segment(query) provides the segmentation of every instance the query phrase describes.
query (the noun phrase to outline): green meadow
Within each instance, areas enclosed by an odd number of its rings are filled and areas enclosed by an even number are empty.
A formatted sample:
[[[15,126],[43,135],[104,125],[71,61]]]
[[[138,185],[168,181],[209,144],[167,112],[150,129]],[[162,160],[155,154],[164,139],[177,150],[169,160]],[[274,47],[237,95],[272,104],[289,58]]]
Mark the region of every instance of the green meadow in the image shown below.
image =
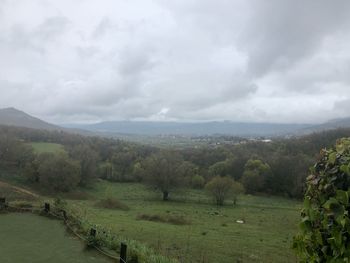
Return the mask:
[[[86,216],[89,221],[109,228],[123,237],[140,241],[164,255],[177,258],[182,262],[272,262],[295,262],[296,258],[291,248],[292,237],[297,231],[297,227],[301,203],[289,199],[246,195],[241,196],[236,207],[229,203],[222,207],[216,207],[203,191],[189,190],[183,190],[173,194],[172,200],[167,202],[161,201],[160,195],[140,184],[128,183],[112,183],[101,181],[92,189],[85,191],[84,196],[88,196],[88,200],[70,200],[69,204]],[[130,210],[101,208],[96,206],[96,200],[112,197],[117,199],[129,208]],[[237,223],[240,219],[245,223]]]
[[[37,142],[33,142],[29,144],[33,147],[34,152],[38,154],[43,153],[50,153],[63,152],[64,150],[64,149],[63,145],[55,143]]]

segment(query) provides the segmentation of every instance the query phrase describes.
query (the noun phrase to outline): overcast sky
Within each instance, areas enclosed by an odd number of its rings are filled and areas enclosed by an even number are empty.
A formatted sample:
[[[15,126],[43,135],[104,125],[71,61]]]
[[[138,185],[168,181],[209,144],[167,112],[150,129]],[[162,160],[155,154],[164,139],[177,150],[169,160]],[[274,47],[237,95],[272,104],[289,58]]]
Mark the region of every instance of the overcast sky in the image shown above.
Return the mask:
[[[146,0],[0,0],[0,108],[13,106],[53,123],[91,122],[103,120],[170,120],[189,121],[222,120],[265,122],[321,122],[329,119],[350,116],[350,0],[344,0],[159,0],[150,1]]]

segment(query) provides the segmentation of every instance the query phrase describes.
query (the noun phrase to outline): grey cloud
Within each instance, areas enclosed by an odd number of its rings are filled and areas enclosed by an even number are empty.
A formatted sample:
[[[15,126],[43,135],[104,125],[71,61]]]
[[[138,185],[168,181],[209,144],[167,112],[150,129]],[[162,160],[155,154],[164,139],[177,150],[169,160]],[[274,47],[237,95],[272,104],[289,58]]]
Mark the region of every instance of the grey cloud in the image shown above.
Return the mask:
[[[119,28],[115,25],[113,23],[108,17],[104,17],[98,24],[93,31],[91,35],[93,39],[94,38],[97,38],[102,37],[106,34],[107,34],[109,30],[113,29],[113,28],[117,29]]]
[[[68,20],[64,17],[51,17],[46,19],[39,25],[33,29],[29,29],[25,28],[25,25],[17,24],[12,25],[8,31],[3,32],[2,36],[0,37],[0,41],[18,50],[22,50],[25,49],[31,52],[36,52],[40,54],[45,53],[46,49],[45,43],[51,42],[59,35],[64,32],[64,27],[68,24]]]
[[[30,9],[25,16],[18,17],[16,10],[27,7],[25,3],[0,0],[0,57],[0,93],[0,107],[17,106],[50,121],[60,122],[89,121],[121,119],[208,120],[223,119],[255,121],[304,122],[311,121],[320,121],[346,113],[347,103],[350,98],[350,75],[349,20],[350,2],[344,0],[328,1],[292,1],[227,0],[217,1],[211,0],[143,1],[136,4],[128,1],[108,0],[102,4],[92,0],[80,1],[35,1],[42,10]],[[75,12],[71,10],[84,10],[84,12]]]
[[[23,26],[19,25],[13,25],[8,35],[4,35],[1,39],[2,39],[1,42],[3,42],[9,46],[18,50],[27,50],[31,52],[36,52],[40,54],[42,54],[45,52],[45,48],[37,43],[33,37],[33,35],[25,30]]]
[[[52,41],[54,37],[58,36],[59,35],[64,32],[65,28],[69,25],[69,21],[66,17],[60,16],[53,16],[55,17],[50,17],[46,19],[34,30],[33,34],[39,38],[41,40]]]
[[[336,101],[334,104],[334,110],[335,110],[340,113],[339,116],[340,117],[349,117],[350,107],[350,99],[348,98],[349,99],[344,99]]]
[[[250,2],[253,14],[242,34],[241,48],[249,53],[249,66],[248,70],[255,76],[260,76],[265,74],[272,70],[282,70],[287,68],[301,60],[311,56],[315,54],[325,38],[345,28],[349,25],[350,2],[345,0],[329,1],[325,0],[315,1],[285,1],[273,0],[268,2],[256,0]]]
[[[118,64],[119,71],[121,74],[127,76],[132,75],[136,75],[140,74],[144,71],[146,71],[152,69],[155,65],[155,61],[152,61],[152,53],[151,51],[146,49],[142,50],[136,50],[129,47],[126,47],[123,52],[121,56],[121,60],[119,66]]]
[[[84,46],[78,46],[77,48],[76,46],[76,51],[79,56],[82,60],[84,60],[88,59],[92,57],[100,52],[100,49],[96,46],[88,46],[82,47]]]

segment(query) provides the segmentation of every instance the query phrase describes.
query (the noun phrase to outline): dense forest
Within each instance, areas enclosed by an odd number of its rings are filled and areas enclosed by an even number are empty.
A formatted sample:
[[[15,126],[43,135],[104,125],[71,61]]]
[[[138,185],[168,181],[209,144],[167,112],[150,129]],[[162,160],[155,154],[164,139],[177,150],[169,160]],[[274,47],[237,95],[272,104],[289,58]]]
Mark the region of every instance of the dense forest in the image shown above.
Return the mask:
[[[234,183],[240,184],[239,189],[244,188],[246,193],[259,194],[279,195],[294,198],[301,198],[304,191],[304,184],[309,168],[318,157],[319,149],[332,146],[338,138],[350,136],[350,129],[338,129],[306,136],[286,139],[278,139],[272,142],[264,142],[254,141],[233,145],[218,145],[214,147],[198,147],[179,149],[160,149],[155,147],[118,140],[100,137],[86,136],[59,131],[50,131],[4,126],[0,126],[0,165],[4,168],[17,168],[28,182],[50,191],[63,192],[74,190],[78,186],[87,186],[98,178],[118,182],[141,182],[149,185],[162,192],[164,201],[171,198],[171,193],[174,189],[182,187],[203,188],[213,186],[213,180],[218,178],[229,178]],[[64,146],[65,152],[36,154],[30,144],[32,142],[44,142],[57,143]]]

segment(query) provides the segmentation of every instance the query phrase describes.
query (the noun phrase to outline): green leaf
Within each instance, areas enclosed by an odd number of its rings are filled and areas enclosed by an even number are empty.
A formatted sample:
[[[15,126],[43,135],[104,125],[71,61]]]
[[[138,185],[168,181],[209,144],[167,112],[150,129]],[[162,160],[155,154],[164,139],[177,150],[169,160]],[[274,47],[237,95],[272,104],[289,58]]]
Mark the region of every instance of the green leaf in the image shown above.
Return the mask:
[[[328,159],[331,164],[335,164],[336,158],[336,154],[337,153],[334,152],[330,153]]]
[[[342,226],[344,228],[346,224],[346,219],[344,218],[340,220],[340,223]]]
[[[304,217],[302,221],[299,226],[300,226],[300,229],[304,232],[312,231],[311,230],[311,224],[308,217]]]
[[[331,207],[338,205],[339,205],[339,203],[336,198],[331,197],[330,199],[323,204],[323,207],[327,209],[331,209]]]
[[[323,241],[322,236],[320,232],[321,231],[316,231],[315,233],[315,237],[318,244],[323,245]]]
[[[311,205],[311,202],[309,197],[305,197],[304,202],[304,206],[306,209],[310,209]]]
[[[336,199],[340,202],[345,205],[348,205],[349,203],[349,196],[347,191],[339,190],[337,190],[336,193]]]
[[[340,171],[346,173],[348,175],[350,175],[350,172],[349,165],[341,165],[340,167]]]

